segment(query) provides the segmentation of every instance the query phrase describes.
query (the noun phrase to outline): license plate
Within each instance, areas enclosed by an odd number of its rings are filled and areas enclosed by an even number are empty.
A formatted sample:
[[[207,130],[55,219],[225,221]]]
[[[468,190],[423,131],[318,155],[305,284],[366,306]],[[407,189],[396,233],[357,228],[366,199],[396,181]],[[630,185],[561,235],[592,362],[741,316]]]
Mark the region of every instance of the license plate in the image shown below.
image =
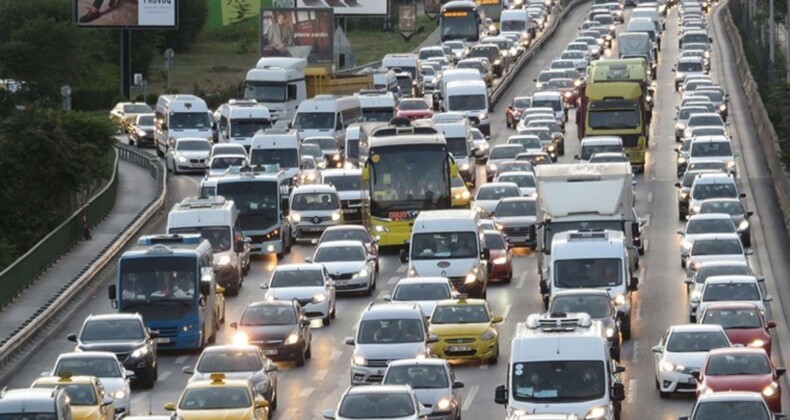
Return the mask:
[[[171,341],[171,339],[167,337],[159,337],[158,339],[157,337],[157,342],[160,343],[170,343]]]
[[[264,350],[264,354],[268,356],[276,355],[278,354],[278,350],[276,349],[270,349],[268,350]]]
[[[343,213],[346,214],[358,213],[358,209],[343,209]]]
[[[462,351],[469,351],[471,350],[471,346],[450,346],[449,349],[449,351],[453,352]]]
[[[303,229],[306,231],[313,232],[317,232],[322,231],[322,228],[318,227],[308,227]]]
[[[348,281],[344,280],[337,280],[335,282],[337,286],[344,286],[348,285]]]

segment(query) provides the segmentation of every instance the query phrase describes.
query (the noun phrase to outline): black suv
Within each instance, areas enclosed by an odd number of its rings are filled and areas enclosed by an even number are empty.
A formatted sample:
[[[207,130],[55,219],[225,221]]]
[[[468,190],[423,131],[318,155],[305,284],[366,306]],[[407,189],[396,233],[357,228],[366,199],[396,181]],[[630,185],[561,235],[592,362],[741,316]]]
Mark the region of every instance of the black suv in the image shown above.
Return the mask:
[[[467,58],[484,58],[488,59],[493,68],[494,73],[496,77],[502,77],[505,72],[506,72],[508,63],[501,53],[499,47],[494,44],[481,44],[475,46],[470,49]]]
[[[76,343],[75,351],[106,351],[114,353],[125,368],[134,372],[133,384],[149,388],[153,387],[158,376],[157,351],[157,343],[158,333],[151,331],[144,325],[142,316],[138,314],[109,314],[105,315],[89,315],[84,322],[79,334],[72,333],[67,336],[68,340]]]
[[[309,321],[306,316],[305,309],[295,300],[269,300],[250,303],[244,310],[239,322],[230,324],[246,342],[260,347],[265,355],[273,360],[281,360],[294,361],[297,366],[303,366],[306,359],[311,359],[311,343],[312,335]]]

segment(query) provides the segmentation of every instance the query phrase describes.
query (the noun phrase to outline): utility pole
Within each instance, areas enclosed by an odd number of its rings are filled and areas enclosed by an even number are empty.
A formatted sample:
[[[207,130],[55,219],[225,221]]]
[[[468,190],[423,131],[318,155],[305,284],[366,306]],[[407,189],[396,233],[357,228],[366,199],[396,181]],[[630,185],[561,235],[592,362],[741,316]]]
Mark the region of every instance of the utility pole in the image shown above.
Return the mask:
[[[785,21],[785,53],[786,65],[785,63],[786,71],[786,83],[790,84],[790,1],[787,1],[787,9]]]
[[[772,66],[775,62],[775,35],[776,33],[775,28],[774,5],[774,0],[770,0],[769,3],[769,56]]]

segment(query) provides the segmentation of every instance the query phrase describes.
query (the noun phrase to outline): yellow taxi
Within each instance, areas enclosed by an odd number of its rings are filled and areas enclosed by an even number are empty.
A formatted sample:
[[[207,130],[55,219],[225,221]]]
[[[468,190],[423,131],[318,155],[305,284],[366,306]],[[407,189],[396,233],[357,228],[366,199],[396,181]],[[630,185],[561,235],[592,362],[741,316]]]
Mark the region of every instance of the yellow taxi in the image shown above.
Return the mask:
[[[179,419],[186,420],[217,420],[221,419],[246,420],[269,420],[269,403],[253,391],[249,381],[238,379],[226,379],[225,375],[221,373],[210,374],[210,380],[206,380],[190,382],[184,390],[178,402],[177,406],[172,402],[165,404],[164,408],[169,411],[175,411]]]
[[[481,299],[468,299],[462,298],[455,300],[447,300],[439,301],[434,309],[430,318],[429,328],[430,334],[437,336],[439,340],[431,345],[431,353],[444,359],[474,359],[487,360],[492,364],[497,362],[499,354],[498,328],[494,325],[503,321],[502,317],[493,315],[486,301]]]
[[[459,174],[451,179],[452,207],[456,208],[460,207],[465,208],[469,208],[471,195],[463,180]]]
[[[62,372],[60,376],[44,377],[37,379],[30,388],[60,388],[65,391],[68,397],[73,420],[113,420],[115,416],[114,400],[105,390],[101,383],[95,376],[73,376],[67,372]]]

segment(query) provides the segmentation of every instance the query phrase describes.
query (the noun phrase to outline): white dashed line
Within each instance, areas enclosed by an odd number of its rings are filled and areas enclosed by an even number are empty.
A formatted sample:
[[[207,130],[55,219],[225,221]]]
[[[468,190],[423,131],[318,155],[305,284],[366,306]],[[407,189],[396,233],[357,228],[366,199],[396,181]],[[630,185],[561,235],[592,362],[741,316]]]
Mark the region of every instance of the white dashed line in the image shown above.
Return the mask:
[[[480,370],[487,370],[489,368],[489,364],[488,361],[483,361],[479,367]]]
[[[321,381],[327,376],[328,372],[329,371],[325,369],[321,369],[315,374],[314,379],[316,381]]]
[[[644,239],[644,244],[643,249],[644,247],[644,251],[646,254],[649,248],[649,239]]]
[[[387,282],[387,284],[393,284],[397,282],[399,278],[399,276],[392,276]]]
[[[479,385],[475,385],[470,388],[470,389],[468,394],[464,402],[462,407],[462,411],[468,411],[479,389]]]
[[[502,316],[503,320],[506,321],[512,309],[513,304],[508,304],[505,309]]]
[[[400,274],[405,273],[407,269],[407,265],[402,265],[395,271]]]
[[[635,341],[633,346],[632,363],[632,364],[636,364],[638,359],[639,349],[639,342],[637,341]]]
[[[175,361],[175,364],[180,365],[184,363],[188,358],[188,356],[184,355],[180,355],[182,356],[178,356]]]
[[[654,194],[653,192],[649,192],[648,195],[648,203],[652,203],[654,198]]]
[[[637,383],[636,379],[630,379],[628,384],[627,397],[627,401],[636,401],[637,389]]]
[[[645,214],[647,215],[644,215],[645,222],[643,226],[643,227],[647,227],[650,225],[651,219],[651,215],[649,214]]]
[[[526,281],[527,276],[527,272],[525,270],[519,277],[519,281],[516,287],[518,289],[524,288],[523,287]]]
[[[337,350],[333,352],[332,353],[329,357],[329,360],[332,361],[336,360],[341,356],[343,352],[338,350]]]
[[[308,388],[304,388],[299,395],[300,398],[307,398],[314,392],[315,388],[309,387]]]
[[[167,380],[172,373],[172,371],[165,371],[158,375],[158,381],[159,381],[163,382]]]

